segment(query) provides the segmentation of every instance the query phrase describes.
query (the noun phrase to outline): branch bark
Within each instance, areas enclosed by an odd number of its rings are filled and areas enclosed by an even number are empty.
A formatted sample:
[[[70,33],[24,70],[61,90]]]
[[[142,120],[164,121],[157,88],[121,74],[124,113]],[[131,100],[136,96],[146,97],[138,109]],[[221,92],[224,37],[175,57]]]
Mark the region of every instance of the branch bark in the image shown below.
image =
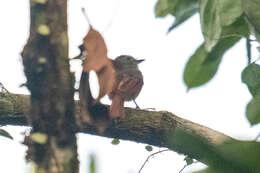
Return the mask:
[[[182,154],[188,155],[190,157],[202,162],[220,172],[227,171],[233,173],[246,173],[251,172],[253,173],[260,172],[260,166],[259,162],[260,158],[260,146],[259,142],[251,141],[240,141],[206,127],[181,118],[169,112],[162,111],[158,112],[154,111],[138,110],[126,108],[126,116],[117,123],[110,125],[101,136],[113,138],[117,138],[161,147],[165,147]],[[1,112],[9,112],[0,114],[0,124],[5,125],[7,124],[12,125],[28,125],[20,119],[25,120],[24,113],[27,109],[27,107],[22,105],[29,102],[29,97],[22,95],[13,95],[11,96],[21,100],[16,102],[11,99],[5,99],[9,106],[0,107]],[[80,131],[82,132],[94,135],[100,135],[93,126],[87,126]],[[76,106],[77,114],[79,114],[79,104],[77,101]]]

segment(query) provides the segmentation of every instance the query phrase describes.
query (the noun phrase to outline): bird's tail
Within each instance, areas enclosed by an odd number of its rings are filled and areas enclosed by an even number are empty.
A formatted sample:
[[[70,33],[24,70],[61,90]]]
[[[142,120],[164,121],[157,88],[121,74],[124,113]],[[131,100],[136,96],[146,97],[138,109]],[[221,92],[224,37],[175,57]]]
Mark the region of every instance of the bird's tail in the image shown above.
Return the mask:
[[[115,94],[112,100],[112,103],[110,107],[110,119],[120,118],[124,116],[124,101],[120,96],[116,95]]]

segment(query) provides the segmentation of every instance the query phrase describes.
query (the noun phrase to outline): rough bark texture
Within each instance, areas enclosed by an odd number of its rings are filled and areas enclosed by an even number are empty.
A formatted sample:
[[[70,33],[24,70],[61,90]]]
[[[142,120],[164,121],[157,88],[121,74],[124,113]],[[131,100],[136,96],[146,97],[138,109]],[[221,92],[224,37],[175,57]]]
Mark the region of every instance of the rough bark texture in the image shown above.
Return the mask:
[[[38,168],[50,173],[62,172],[67,173],[78,172],[78,166],[76,140],[75,134],[76,130],[76,126],[74,112],[74,104],[73,97],[74,93],[73,82],[73,78],[69,68],[68,49],[67,20],[67,1],[63,0],[47,0],[45,1],[30,1],[30,35],[27,43],[24,48],[22,54],[25,74],[27,78],[27,86],[31,93],[30,106],[27,116],[29,123],[32,127],[31,135],[37,132],[48,136],[48,140],[44,144],[40,144],[30,138],[26,138],[25,143],[29,148],[27,154],[27,159],[32,160],[36,163]]]
[[[138,110],[126,108],[126,117],[115,124],[111,124],[104,132],[101,136],[121,139],[148,144],[161,147],[166,147],[179,153],[187,155],[200,161],[217,170],[234,173],[255,173],[260,172],[260,166],[259,162],[260,158],[260,146],[259,142],[251,141],[243,141],[237,140],[206,127],[181,118],[169,112],[162,112]],[[6,100],[5,102],[10,102],[7,104],[2,104],[0,99],[0,105],[10,105],[4,107],[0,107],[1,112],[6,109],[10,110],[10,107],[12,107],[13,112],[9,111],[8,115],[4,113],[0,114],[0,124],[5,125],[7,124],[12,125],[27,125],[23,116],[23,112],[27,110],[26,106],[16,105],[14,104],[27,103],[30,97],[26,96],[14,95],[21,101],[19,102],[14,102]],[[88,126],[80,131],[82,132],[95,135],[100,135],[94,127]],[[79,104],[76,103],[77,114],[79,114]],[[14,107],[19,108],[23,107],[23,109],[15,110]]]

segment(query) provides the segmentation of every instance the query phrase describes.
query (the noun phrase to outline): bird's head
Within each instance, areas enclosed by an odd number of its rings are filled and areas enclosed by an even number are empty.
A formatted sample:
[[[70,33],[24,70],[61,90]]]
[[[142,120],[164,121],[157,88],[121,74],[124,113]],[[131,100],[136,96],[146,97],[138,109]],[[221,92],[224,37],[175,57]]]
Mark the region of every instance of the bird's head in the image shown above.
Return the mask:
[[[122,56],[118,56],[115,60],[116,63],[123,67],[137,67],[138,64],[144,61],[144,59],[140,59],[140,60],[134,58],[134,57],[127,55],[120,55]]]

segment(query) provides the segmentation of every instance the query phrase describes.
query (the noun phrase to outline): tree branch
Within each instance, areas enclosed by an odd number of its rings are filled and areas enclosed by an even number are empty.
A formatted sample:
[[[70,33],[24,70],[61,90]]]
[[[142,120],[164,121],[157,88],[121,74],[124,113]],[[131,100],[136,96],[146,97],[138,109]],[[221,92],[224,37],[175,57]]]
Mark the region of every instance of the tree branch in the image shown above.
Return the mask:
[[[148,144],[161,147],[165,147],[182,154],[188,155],[188,156],[206,164],[214,169],[223,171],[223,170],[234,173],[260,172],[260,164],[257,163],[260,159],[260,143],[253,141],[240,141],[201,125],[179,117],[169,112],[163,111],[158,112],[154,111],[138,110],[126,108],[126,116],[117,123],[111,124],[104,132],[101,136],[121,139]],[[0,112],[9,112],[0,114],[0,124],[5,125],[21,125],[24,113],[28,108],[21,104],[29,102],[29,97],[24,95],[12,95],[0,98]],[[87,126],[80,131],[82,132],[94,135],[100,135],[93,126]],[[9,97],[15,97],[21,101],[15,101],[11,99],[6,99]],[[76,101],[76,111],[79,115],[79,105]],[[9,106],[1,106],[4,99]],[[25,122],[23,125],[27,125]]]

